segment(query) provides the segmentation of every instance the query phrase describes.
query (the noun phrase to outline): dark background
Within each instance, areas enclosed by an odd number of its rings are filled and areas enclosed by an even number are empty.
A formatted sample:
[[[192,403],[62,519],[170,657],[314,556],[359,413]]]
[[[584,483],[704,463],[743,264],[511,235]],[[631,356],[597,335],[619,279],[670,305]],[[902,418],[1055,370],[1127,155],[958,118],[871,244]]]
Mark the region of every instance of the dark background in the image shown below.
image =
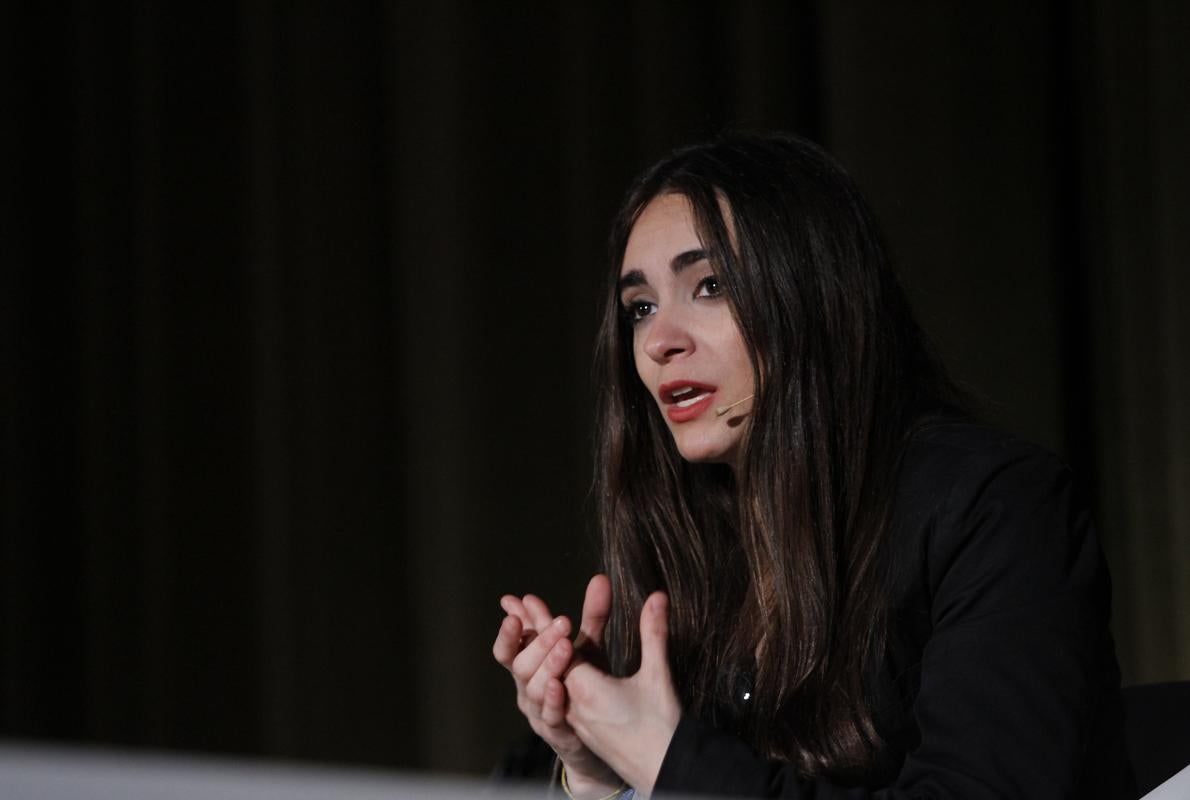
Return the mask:
[[[730,127],[791,129],[823,143],[853,170],[881,218],[921,317],[957,373],[988,398],[992,419],[1058,451],[1074,464],[1095,504],[1116,584],[1115,631],[1127,682],[1190,678],[1190,322],[1190,212],[1188,4],[1180,2],[613,2],[242,3],[5,3],[0,14],[3,174],[0,178],[0,350],[4,375],[0,679],[0,735],[481,772],[522,726],[508,679],[489,657],[501,592],[537,591],[572,614],[595,562],[589,523],[590,352],[608,221],[631,175],[673,147]]]

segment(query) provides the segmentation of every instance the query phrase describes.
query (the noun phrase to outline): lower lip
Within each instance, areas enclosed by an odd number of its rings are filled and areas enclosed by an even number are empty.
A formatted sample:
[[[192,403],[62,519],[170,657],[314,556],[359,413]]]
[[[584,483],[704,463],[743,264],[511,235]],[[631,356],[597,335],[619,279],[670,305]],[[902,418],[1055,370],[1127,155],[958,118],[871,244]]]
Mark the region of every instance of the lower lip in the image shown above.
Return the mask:
[[[702,415],[711,405],[716,392],[710,392],[697,402],[692,405],[685,407],[680,407],[676,405],[670,406],[667,410],[667,416],[672,422],[679,423],[690,421]]]

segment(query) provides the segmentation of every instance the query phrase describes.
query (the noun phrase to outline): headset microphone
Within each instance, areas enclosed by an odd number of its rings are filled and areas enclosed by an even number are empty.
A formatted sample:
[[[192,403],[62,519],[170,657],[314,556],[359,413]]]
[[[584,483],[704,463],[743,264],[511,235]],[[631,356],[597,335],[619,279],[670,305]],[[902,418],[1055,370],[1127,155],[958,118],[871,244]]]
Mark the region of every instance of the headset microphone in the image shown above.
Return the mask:
[[[750,395],[729,405],[717,407],[715,411],[717,417],[721,417],[731,409],[740,404],[752,399],[755,395]]]

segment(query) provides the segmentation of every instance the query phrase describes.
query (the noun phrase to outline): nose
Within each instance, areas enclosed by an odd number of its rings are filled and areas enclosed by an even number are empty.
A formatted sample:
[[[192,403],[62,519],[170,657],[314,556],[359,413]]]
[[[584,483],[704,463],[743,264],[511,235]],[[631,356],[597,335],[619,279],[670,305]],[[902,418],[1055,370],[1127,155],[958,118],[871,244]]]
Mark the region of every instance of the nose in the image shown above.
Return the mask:
[[[694,343],[688,327],[680,314],[662,310],[655,313],[649,324],[644,345],[645,354],[657,363],[662,364],[693,351]]]

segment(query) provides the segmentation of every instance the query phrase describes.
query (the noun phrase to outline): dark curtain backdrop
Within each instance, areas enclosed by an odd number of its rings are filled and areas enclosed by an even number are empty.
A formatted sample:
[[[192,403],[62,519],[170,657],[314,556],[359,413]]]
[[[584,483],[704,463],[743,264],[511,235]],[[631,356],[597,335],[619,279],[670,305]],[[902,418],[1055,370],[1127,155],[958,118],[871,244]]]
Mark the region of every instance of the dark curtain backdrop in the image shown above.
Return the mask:
[[[753,2],[330,3],[245,1],[226,7],[197,3],[8,3],[0,13],[3,173],[0,183],[0,350],[4,374],[0,680],[0,735],[482,772],[520,729],[509,680],[489,658],[501,592],[538,592],[573,614],[595,561],[589,519],[590,356],[608,221],[631,175],[670,148],[732,126],[791,129],[822,142],[852,168],[882,219],[920,314],[957,373],[986,397],[994,420],[1059,451],[1076,466],[1096,507],[1116,583],[1115,630],[1128,682],[1190,677],[1190,321],[1190,213],[1188,5],[1170,0],[1017,3]]]

